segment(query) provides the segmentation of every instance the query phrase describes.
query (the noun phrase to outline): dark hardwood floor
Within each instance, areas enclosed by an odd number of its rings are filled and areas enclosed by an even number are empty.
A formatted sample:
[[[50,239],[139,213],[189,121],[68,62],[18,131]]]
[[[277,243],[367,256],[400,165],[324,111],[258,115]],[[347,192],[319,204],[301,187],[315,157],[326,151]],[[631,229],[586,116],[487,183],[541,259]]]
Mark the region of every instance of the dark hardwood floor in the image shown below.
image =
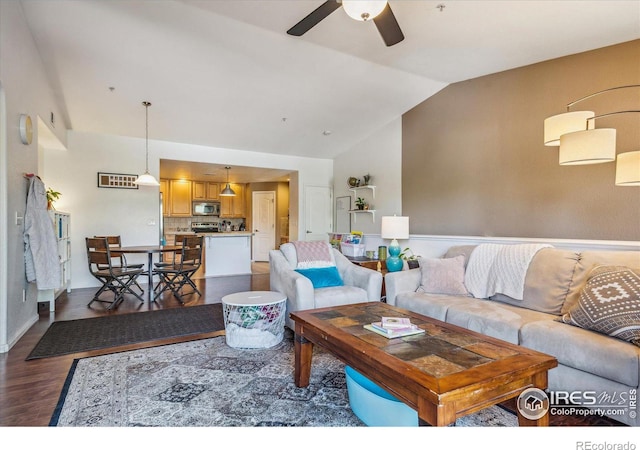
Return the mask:
[[[0,426],[44,426],[48,425],[73,360],[77,358],[97,355],[215,336],[222,333],[218,332],[180,338],[176,338],[55,357],[25,361],[28,355],[52,322],[95,317],[118,314],[126,314],[166,308],[187,307],[205,304],[220,303],[223,296],[235,292],[254,290],[269,290],[268,263],[259,263],[254,265],[254,274],[249,275],[207,278],[195,280],[203,296],[190,296],[183,307],[171,294],[166,294],[156,303],[142,303],[132,296],[119,305],[116,310],[106,312],[104,304],[96,302],[90,308],[86,307],[97,288],[76,289],[69,293],[62,293],[56,301],[56,313],[49,313],[48,303],[40,304],[39,319],[17,343],[6,353],[0,354]]]

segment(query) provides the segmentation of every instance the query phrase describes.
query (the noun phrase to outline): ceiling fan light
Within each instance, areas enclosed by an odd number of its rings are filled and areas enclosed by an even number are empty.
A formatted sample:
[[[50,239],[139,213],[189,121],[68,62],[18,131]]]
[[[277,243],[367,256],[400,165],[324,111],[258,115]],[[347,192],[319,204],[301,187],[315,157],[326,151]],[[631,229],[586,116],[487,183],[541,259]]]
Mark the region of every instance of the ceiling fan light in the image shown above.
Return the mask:
[[[386,6],[387,2],[386,0],[381,1],[379,0],[343,0],[342,5],[346,13],[352,18],[359,21],[365,21],[372,20],[382,12]]]

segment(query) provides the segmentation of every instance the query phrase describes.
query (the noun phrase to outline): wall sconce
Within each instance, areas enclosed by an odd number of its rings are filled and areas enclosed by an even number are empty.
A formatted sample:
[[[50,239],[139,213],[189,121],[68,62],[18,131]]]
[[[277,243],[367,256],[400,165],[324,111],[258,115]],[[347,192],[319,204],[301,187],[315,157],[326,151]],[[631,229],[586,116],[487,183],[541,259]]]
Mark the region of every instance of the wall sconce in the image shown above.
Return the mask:
[[[567,112],[546,118],[544,122],[544,145],[549,146],[559,146],[559,165],[579,165],[612,162],[616,160],[616,129],[611,128],[595,129],[595,119],[619,114],[632,113],[640,113],[640,110],[630,110],[618,111],[597,115],[592,111],[570,111],[571,107],[576,104],[592,97],[615,90],[640,87],[640,84],[610,88],[591,94],[567,104]],[[629,152],[618,155],[618,161],[616,165],[616,186],[639,186],[637,173],[640,172],[640,161],[638,157],[632,154],[639,152]]]

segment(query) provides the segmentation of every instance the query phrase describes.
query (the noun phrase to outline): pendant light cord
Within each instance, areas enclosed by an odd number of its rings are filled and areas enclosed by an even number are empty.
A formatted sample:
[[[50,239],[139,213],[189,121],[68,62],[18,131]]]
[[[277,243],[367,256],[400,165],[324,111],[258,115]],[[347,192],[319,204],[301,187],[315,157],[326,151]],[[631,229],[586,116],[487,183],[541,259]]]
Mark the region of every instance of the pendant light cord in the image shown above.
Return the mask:
[[[148,167],[148,108],[151,104],[150,102],[144,101],[143,104],[145,106],[146,124],[145,146],[146,148],[146,173],[148,173],[149,172]]]

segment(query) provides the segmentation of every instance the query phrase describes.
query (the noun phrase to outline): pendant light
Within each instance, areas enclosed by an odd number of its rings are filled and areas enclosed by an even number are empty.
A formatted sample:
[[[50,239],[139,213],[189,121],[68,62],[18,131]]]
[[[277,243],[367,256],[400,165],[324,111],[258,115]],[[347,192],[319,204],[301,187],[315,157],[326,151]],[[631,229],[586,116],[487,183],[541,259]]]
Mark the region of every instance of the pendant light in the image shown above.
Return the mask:
[[[229,171],[230,167],[226,165],[225,169],[227,170],[227,180],[226,187],[221,191],[219,195],[222,196],[235,196],[236,194],[231,188],[229,182]]]
[[[159,182],[149,173],[148,166],[149,157],[148,156],[148,107],[151,106],[151,102],[144,101],[141,103],[145,106],[146,118],[146,135],[145,139],[146,151],[146,170],[144,174],[139,176],[133,183],[137,185],[152,186],[159,186]]]

